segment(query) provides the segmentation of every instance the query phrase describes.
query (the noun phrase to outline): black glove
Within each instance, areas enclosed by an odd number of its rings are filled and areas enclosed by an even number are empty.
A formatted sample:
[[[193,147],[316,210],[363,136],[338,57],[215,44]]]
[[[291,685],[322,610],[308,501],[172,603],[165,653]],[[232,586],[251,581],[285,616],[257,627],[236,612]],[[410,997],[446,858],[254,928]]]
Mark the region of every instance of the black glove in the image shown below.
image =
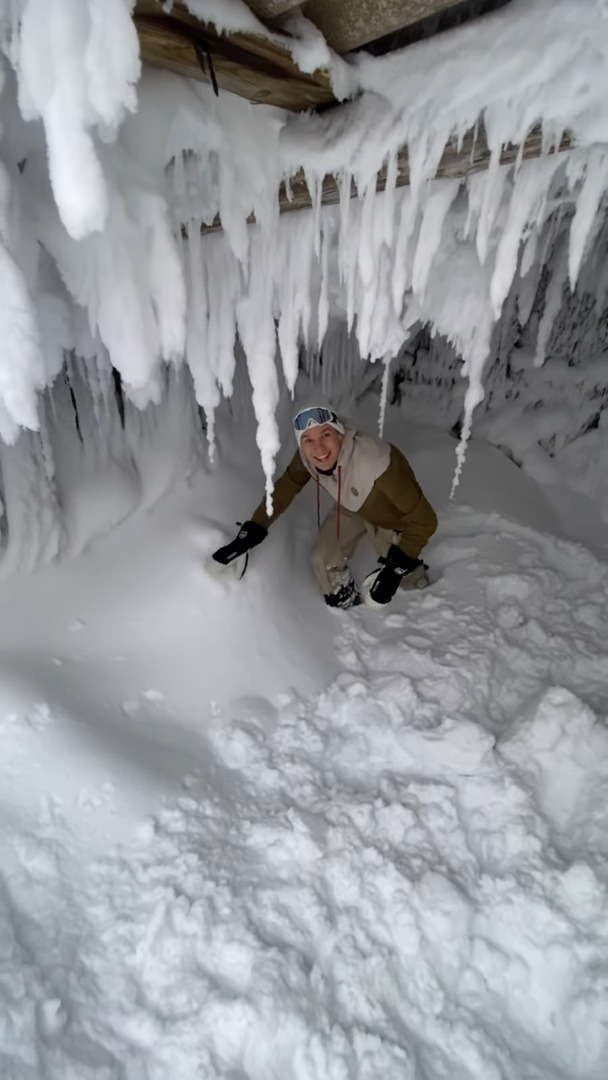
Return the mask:
[[[266,528],[253,521],[248,521],[243,523],[237,536],[231,543],[222,547],[213,553],[212,559],[223,565],[228,565],[234,560],[247,553],[264,540],[268,532]]]
[[[393,544],[389,547],[387,555],[378,559],[382,566],[371,587],[369,595],[372,601],[381,605],[389,603],[393,598],[405,575],[409,574],[422,564],[421,560],[411,558],[397,546]]]

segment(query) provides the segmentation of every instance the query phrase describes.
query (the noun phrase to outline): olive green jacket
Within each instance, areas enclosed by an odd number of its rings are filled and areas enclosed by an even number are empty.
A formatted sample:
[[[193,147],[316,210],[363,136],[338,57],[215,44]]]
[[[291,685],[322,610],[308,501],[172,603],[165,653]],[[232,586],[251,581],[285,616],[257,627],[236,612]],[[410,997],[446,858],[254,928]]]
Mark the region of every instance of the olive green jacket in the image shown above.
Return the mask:
[[[251,515],[251,520],[267,528],[283,513],[312,477],[334,499],[345,509],[358,514],[364,521],[379,528],[393,530],[401,535],[395,542],[410,558],[417,558],[437,527],[436,515],[423,493],[407,460],[396,447],[384,441],[347,428],[337,464],[331,475],[320,473],[298,449],[285,471],[275,484],[273,496],[273,515],[267,516],[264,500]]]

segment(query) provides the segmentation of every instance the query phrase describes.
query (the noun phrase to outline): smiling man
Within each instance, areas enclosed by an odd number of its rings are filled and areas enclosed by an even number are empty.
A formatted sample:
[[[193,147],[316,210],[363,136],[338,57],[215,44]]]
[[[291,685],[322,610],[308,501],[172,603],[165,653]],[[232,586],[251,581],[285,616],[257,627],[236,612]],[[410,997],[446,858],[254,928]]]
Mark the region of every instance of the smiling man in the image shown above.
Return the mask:
[[[238,563],[238,577],[244,573],[249,551],[264,539],[270,526],[312,478],[317,484],[317,508],[322,487],[335,503],[321,525],[312,553],[314,574],[327,604],[332,607],[347,608],[363,600],[370,606],[382,606],[390,602],[399,588],[422,588],[428,585],[427,567],[418,556],[436,529],[436,515],[422,492],[406,459],[395,446],[344,424],[333,410],[324,406],[313,406],[299,412],[293,422],[299,450],[275,485],[272,516],[267,515],[264,501],[259,505],[233,542],[215,552],[212,558],[220,567]],[[380,566],[367,576],[359,592],[349,567],[349,560],[361,539],[367,535],[379,557]]]

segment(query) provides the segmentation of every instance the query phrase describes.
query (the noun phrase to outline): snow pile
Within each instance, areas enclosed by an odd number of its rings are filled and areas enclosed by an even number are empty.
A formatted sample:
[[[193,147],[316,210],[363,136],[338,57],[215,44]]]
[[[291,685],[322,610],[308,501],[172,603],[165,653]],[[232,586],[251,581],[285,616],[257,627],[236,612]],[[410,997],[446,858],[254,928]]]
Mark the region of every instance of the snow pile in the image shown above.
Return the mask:
[[[466,496],[474,509],[447,504],[452,453],[427,430],[409,454],[418,471],[434,455],[429,495],[441,510],[441,532],[428,551],[434,582],[428,592],[399,597],[383,617],[368,611],[329,613],[313,590],[307,555],[314,531],[314,501],[302,496],[257,552],[242,583],[225,586],[203,575],[200,562],[219,540],[218,519],[254,499],[253,482],[263,483],[249,417],[237,448],[220,409],[217,441],[238,468],[194,477],[73,561],[3,583],[0,690],[2,860],[0,1026],[4,1072],[18,1080],[221,1078],[308,1080],[439,1080],[603,1080],[608,1049],[606,970],[608,959],[606,649],[608,594],[607,567],[580,548],[483,510],[483,487],[497,484],[492,449],[477,447],[479,471]],[[530,508],[526,476],[502,458],[516,511],[547,529],[540,496]]]
[[[55,376],[57,348],[82,349],[71,323],[83,311],[92,334],[87,354],[106,350],[136,404],[160,399],[160,363],[185,356],[213,435],[213,413],[222,394],[229,394],[241,348],[252,381],[260,447],[269,490],[278,443],[275,411],[280,389],[277,355],[287,387],[294,390],[300,347],[323,344],[330,314],[341,316],[355,333],[361,357],[389,361],[421,322],[453,343],[468,378],[463,434],[466,443],[474,408],[482,398],[484,369],[491,354],[493,328],[512,290],[534,298],[539,272],[557,235],[570,231],[538,337],[538,360],[542,360],[566,275],[573,288],[596,228],[607,180],[605,93],[608,23],[595,0],[517,0],[485,19],[385,58],[354,57],[349,68],[355,100],[321,115],[290,116],[280,110],[258,107],[166,73],[147,73],[138,83],[138,112],[117,128],[133,107],[137,61],[127,2],[99,3],[41,4],[27,0],[19,27],[5,33],[5,48],[17,73],[17,87],[9,77],[2,96],[3,158],[24,219],[9,250],[22,283],[13,286],[8,332],[30,358],[22,372],[17,399],[3,391],[2,434],[13,439],[18,424],[35,425],[35,389]],[[446,146],[482,125],[492,154],[489,170],[465,179],[433,179]],[[302,167],[313,198],[313,211],[278,219],[278,186]],[[50,297],[64,309],[60,336],[43,334],[38,311],[49,290],[41,280],[39,244],[60,273]],[[536,125],[542,128],[543,156],[501,168],[500,151],[507,142],[521,143]],[[227,26],[245,17],[242,5],[191,5]],[[321,182],[328,171],[339,179],[340,208],[320,209]],[[396,191],[397,152],[407,146],[411,181],[409,189]],[[323,51],[316,37],[303,35],[304,66],[321,62]],[[550,153],[566,130],[577,146],[569,154]],[[374,177],[387,164],[387,192],[377,198]],[[224,235],[199,235],[219,214]],[[49,182],[45,149],[35,117],[43,119],[50,160]],[[4,27],[21,8],[4,3]],[[121,47],[105,49],[106,34]],[[36,326],[44,360],[36,351]]]

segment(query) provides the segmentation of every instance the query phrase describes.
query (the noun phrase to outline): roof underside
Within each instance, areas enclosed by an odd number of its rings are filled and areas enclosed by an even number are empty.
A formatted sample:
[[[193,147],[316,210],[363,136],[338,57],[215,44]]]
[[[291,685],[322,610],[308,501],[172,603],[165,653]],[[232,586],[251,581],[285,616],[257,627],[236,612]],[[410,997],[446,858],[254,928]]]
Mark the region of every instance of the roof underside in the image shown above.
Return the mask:
[[[341,55],[363,47],[375,53],[389,51],[500,7],[510,0],[308,0],[304,5],[292,0],[246,0],[248,7],[260,19],[259,32],[222,33],[212,23],[199,20],[179,1],[168,10],[164,0],[137,0],[134,15],[140,41],[142,59],[146,62],[190,77],[211,82],[254,103],[272,105],[295,111],[324,107],[335,103],[328,72],[319,70],[311,74],[301,71],[293,60],[289,47],[289,16],[298,10],[317,27],[333,50]]]
[[[302,4],[294,0],[245,0],[258,22],[246,30],[227,31],[192,15],[183,3],[175,2],[169,10],[165,0],[137,0],[134,13],[143,62],[212,84],[216,92],[229,91],[253,103],[271,105],[293,111],[341,108],[333,94],[329,71],[303,72],[297,65],[290,49],[293,13],[300,12],[319,29],[334,52],[341,54],[362,48],[378,56],[487,14],[511,0],[310,0]],[[489,167],[490,155],[483,125],[480,121],[457,146],[446,148],[435,175],[461,178]],[[303,173],[292,176],[288,192],[283,184],[278,198],[282,212],[311,206],[311,197]],[[521,146],[504,146],[501,160],[505,163],[523,157],[538,157],[542,150],[542,133],[538,127],[532,129]],[[398,156],[396,186],[409,184],[408,152],[405,146]],[[322,186],[321,201],[326,204],[338,200],[335,178],[327,176]],[[566,150],[573,144],[566,131],[553,150]],[[386,169],[378,174],[377,188],[382,191],[386,183]],[[220,227],[219,218],[210,228]]]

